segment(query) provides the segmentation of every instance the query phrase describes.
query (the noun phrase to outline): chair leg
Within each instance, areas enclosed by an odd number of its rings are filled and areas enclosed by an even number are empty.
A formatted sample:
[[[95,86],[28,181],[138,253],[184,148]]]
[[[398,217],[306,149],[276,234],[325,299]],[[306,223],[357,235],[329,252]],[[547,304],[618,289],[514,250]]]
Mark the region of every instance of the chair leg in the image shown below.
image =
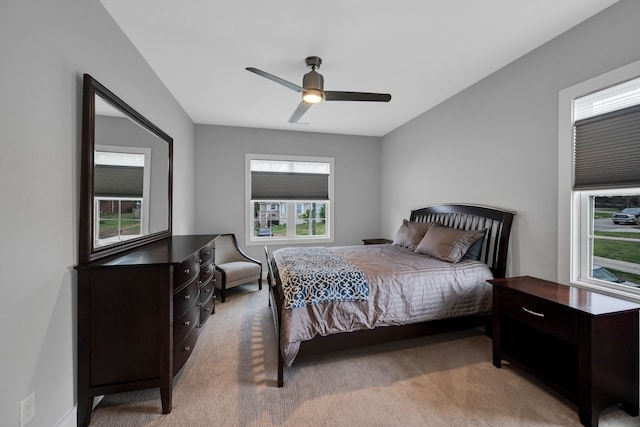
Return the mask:
[[[259,290],[262,290],[262,277],[260,276],[258,281],[259,285]]]
[[[221,302],[224,303],[225,303],[226,298],[225,297],[226,284],[223,281],[221,288]]]

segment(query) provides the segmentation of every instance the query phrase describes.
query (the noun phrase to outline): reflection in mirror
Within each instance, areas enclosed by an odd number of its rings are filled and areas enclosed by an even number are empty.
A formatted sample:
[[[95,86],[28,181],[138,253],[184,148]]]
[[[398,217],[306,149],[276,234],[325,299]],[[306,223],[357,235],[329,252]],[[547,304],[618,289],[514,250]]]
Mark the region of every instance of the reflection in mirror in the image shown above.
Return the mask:
[[[89,76],[85,74],[85,108],[83,120],[83,155],[80,245],[80,262],[86,262],[171,235],[171,177],[172,139],[165,134],[117,97]]]
[[[168,146],[166,142],[145,129],[111,106],[101,96],[96,96],[94,166],[94,247],[96,248],[168,229],[168,183],[166,179],[168,168]]]
[[[94,247],[100,247],[117,242],[139,237],[148,233],[148,210],[147,206],[149,181],[148,174],[150,168],[149,162],[144,159],[150,156],[150,149],[144,149],[142,153],[127,152],[129,147],[101,146],[97,145],[94,154]]]

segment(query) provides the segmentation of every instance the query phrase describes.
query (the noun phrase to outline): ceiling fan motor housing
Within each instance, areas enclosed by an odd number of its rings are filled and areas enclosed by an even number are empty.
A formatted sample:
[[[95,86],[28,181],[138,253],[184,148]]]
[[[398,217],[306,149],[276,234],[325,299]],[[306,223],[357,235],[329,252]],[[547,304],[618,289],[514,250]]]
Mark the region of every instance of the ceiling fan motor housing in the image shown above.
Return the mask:
[[[307,90],[311,89],[315,89],[323,92],[323,76],[314,70],[313,70],[303,76],[303,88]]]

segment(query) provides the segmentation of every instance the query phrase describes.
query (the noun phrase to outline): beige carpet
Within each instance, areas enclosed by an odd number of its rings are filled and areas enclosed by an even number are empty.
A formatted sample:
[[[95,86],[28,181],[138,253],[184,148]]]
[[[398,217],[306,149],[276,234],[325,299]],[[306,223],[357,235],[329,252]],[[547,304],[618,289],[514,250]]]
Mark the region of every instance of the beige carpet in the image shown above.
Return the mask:
[[[297,360],[293,367],[285,370],[285,387],[280,389],[275,386],[277,376],[273,325],[268,306],[266,288],[258,293],[256,285],[241,287],[242,292],[230,291],[225,304],[218,303],[214,314],[203,328],[193,355],[174,380],[173,412],[162,416],[158,390],[149,390],[106,396],[93,413],[91,426],[350,426],[580,426],[575,407],[534,381],[506,366],[498,370],[491,364],[491,340],[478,330],[451,333]],[[640,426],[640,418],[631,417],[615,406],[601,417],[600,426]]]

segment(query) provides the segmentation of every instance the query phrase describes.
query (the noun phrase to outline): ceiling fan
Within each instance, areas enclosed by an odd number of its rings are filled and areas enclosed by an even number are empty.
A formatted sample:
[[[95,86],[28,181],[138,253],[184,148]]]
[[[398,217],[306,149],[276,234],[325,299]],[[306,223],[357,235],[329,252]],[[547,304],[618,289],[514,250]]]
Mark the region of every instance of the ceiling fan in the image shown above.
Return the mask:
[[[316,71],[320,66],[322,62],[321,58],[314,56],[310,56],[305,59],[307,66],[311,68],[311,71],[304,75],[302,87],[283,79],[253,67],[247,67],[246,70],[250,71],[302,94],[302,100],[289,119],[289,123],[297,123],[309,108],[314,104],[324,100],[329,101],[356,101],[379,102],[389,102],[391,98],[390,94],[358,92],[332,91],[324,91],[324,77]]]

